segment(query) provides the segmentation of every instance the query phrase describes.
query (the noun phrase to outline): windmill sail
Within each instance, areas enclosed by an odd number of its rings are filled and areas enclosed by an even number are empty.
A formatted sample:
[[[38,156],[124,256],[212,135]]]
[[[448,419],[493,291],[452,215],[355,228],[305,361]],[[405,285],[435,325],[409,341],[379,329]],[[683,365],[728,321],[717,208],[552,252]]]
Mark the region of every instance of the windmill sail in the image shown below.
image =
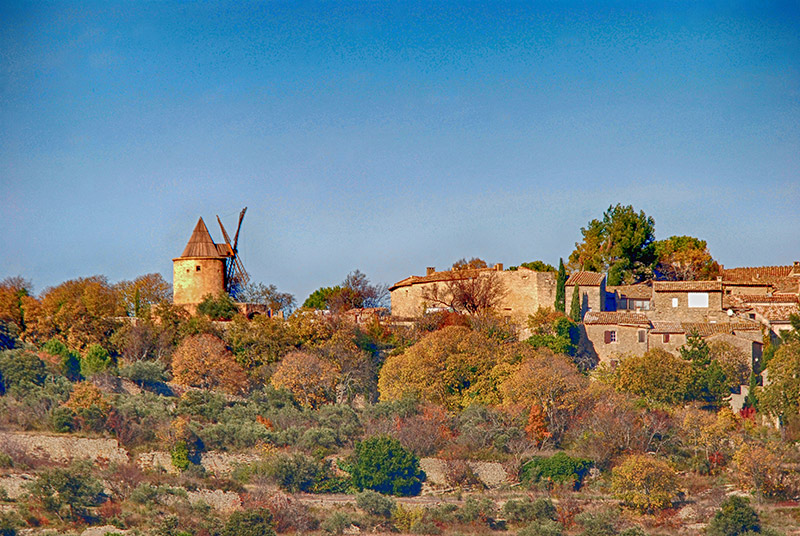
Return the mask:
[[[230,238],[219,216],[217,217],[229,254],[227,255],[225,284],[226,290],[234,299],[237,299],[242,290],[249,282],[250,278],[242,263],[238,253],[238,239],[242,223],[247,207],[240,212],[238,224],[233,244],[231,244]]]

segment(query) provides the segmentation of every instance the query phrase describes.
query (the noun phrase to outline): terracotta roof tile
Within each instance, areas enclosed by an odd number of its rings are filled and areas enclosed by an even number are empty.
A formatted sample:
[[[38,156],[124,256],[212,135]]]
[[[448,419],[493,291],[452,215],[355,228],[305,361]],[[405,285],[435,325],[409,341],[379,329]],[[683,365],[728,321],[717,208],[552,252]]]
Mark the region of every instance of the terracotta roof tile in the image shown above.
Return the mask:
[[[685,333],[685,332],[680,322],[666,321],[652,321],[653,328],[650,332],[656,334],[667,333]]]
[[[763,281],[770,282],[788,277],[792,274],[793,266],[790,265],[786,266],[773,266],[751,267],[732,268],[723,270],[723,279],[733,281]]]
[[[586,271],[581,271],[571,274],[566,282],[567,287],[577,285],[582,287],[587,286],[601,286],[604,279],[605,275],[601,273]]]
[[[653,283],[653,292],[722,292],[722,283],[718,281],[657,281]]]
[[[624,325],[650,327],[650,322],[645,314],[626,312],[602,312],[588,311],[584,318],[584,324],[595,325]]]
[[[633,299],[648,299],[652,297],[652,284],[649,282],[630,285],[607,286],[606,289],[609,292],[617,292],[622,297]]]
[[[794,306],[785,304],[779,305],[755,305],[749,310],[756,313],[770,322],[788,322],[791,315],[794,314],[800,314],[800,309],[795,302]]]
[[[796,295],[787,294],[787,295],[760,296],[748,295],[737,296],[742,303],[749,304],[767,304],[774,305],[783,304],[784,306],[797,305],[798,303],[798,296]]]
[[[732,334],[737,331],[761,331],[761,325],[756,322],[749,322],[741,321],[739,322],[703,323],[682,322],[681,325],[685,333],[689,333],[696,332],[703,337],[721,333],[725,333]]]

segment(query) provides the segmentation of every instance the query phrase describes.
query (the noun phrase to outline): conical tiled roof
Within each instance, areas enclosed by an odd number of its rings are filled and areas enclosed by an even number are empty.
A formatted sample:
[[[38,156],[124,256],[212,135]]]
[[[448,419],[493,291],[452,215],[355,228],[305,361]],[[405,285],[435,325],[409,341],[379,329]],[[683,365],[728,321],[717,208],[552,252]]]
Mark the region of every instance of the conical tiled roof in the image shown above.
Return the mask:
[[[180,257],[210,257],[215,258],[220,256],[218,249],[211,236],[201,216],[198,221],[195,227],[188,243]]]

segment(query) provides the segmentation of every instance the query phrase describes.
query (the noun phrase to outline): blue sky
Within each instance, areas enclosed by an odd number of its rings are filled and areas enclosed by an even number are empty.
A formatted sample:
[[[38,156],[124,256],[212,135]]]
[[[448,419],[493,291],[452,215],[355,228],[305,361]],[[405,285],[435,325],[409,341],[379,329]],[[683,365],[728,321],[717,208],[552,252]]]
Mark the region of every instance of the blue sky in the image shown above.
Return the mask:
[[[292,2],[0,2],[0,249],[0,277],[21,274],[32,280],[36,291],[72,278],[104,273],[112,282],[158,271],[171,281],[171,259],[181,252],[199,215],[204,217],[216,240],[222,240],[214,216],[219,213],[230,230],[241,207],[249,206],[240,241],[244,263],[255,280],[273,284],[303,300],[314,288],[335,284],[356,267],[377,282],[391,283],[432,266],[443,268],[462,257],[476,256],[508,265],[539,259],[554,264],[571,252],[583,226],[614,203],[629,204],[655,218],[657,238],[687,234],[707,240],[713,256],[727,266],[787,264],[800,259],[800,7],[797,2],[538,2],[534,3]]]

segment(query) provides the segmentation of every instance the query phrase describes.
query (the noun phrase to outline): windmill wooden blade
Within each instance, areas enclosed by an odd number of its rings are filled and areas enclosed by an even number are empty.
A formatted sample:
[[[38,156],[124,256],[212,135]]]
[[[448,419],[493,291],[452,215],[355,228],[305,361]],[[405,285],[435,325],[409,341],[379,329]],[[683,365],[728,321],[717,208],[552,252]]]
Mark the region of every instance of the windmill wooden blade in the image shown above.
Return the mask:
[[[236,253],[238,244],[238,240],[239,234],[243,220],[247,207],[243,207],[245,208],[240,212],[238,224],[234,239],[233,248],[234,253]]]

